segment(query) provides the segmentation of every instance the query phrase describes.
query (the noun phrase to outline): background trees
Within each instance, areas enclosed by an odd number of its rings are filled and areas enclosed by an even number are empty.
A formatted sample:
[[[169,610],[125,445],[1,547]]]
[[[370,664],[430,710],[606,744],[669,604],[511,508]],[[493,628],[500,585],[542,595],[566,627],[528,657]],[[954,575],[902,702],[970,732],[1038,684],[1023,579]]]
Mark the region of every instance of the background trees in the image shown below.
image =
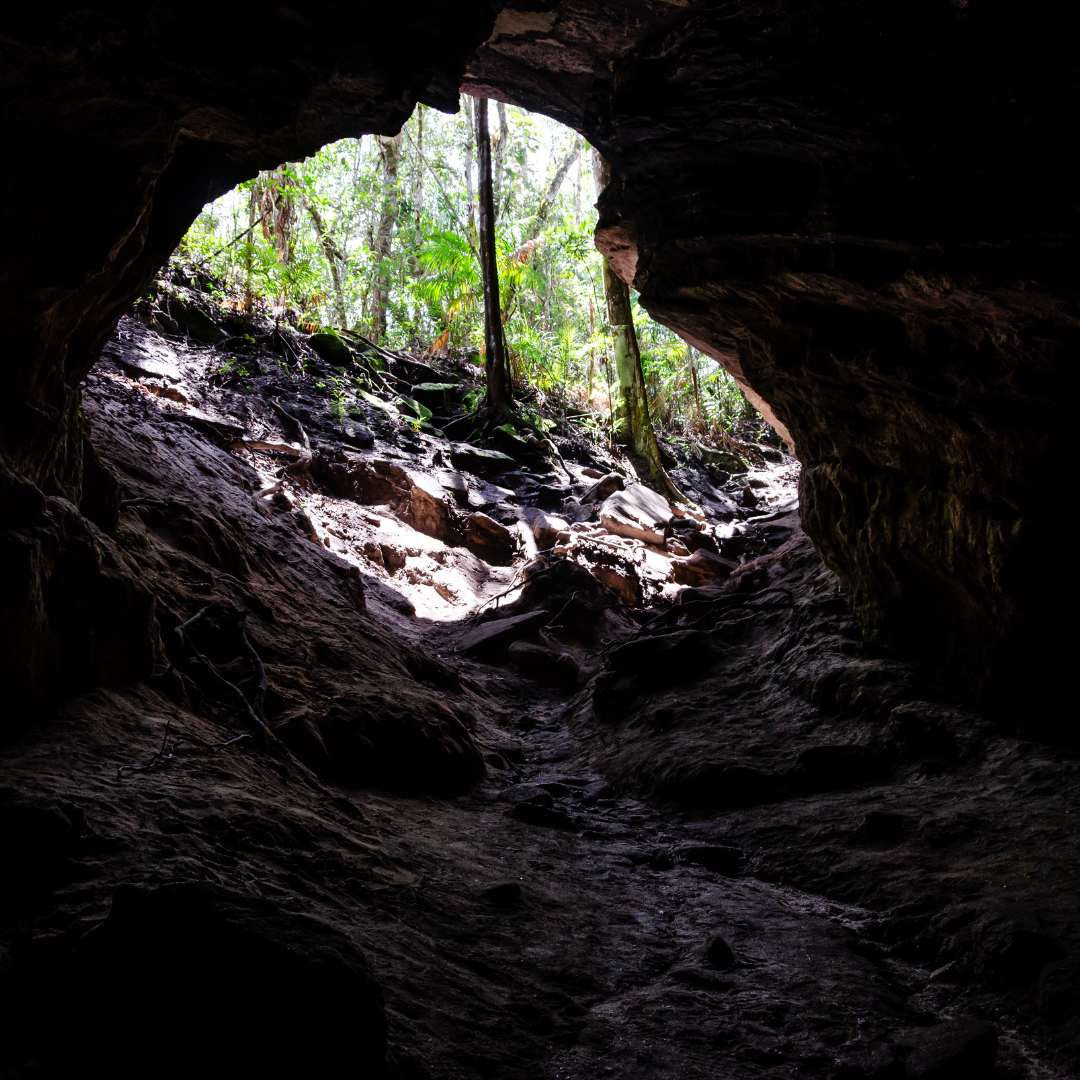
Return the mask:
[[[178,256],[203,266],[237,306],[264,305],[306,327],[337,326],[357,331],[392,347],[427,350],[455,349],[473,353],[479,363],[486,354],[478,195],[477,110],[469,98],[455,117],[420,107],[397,136],[341,140],[311,157],[259,175],[206,207],[181,244]],[[560,393],[611,418],[616,379],[616,342],[605,296],[602,260],[594,245],[594,167],[591,150],[578,134],[550,120],[498,103],[491,103],[489,128],[495,260],[507,366],[518,388]],[[732,380],[712,359],[693,352],[674,334],[650,320],[631,294],[631,318],[637,330],[644,389],[654,424],[702,432],[754,417]]]

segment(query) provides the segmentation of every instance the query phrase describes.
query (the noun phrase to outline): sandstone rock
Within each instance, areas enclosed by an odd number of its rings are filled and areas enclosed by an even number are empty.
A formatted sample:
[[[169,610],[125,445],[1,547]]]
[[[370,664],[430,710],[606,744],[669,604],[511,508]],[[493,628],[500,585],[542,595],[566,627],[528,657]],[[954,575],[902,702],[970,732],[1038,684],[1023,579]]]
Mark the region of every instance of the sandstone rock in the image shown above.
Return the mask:
[[[549,612],[541,610],[528,612],[484,622],[467,631],[458,641],[458,652],[464,655],[482,657],[488,657],[505,651],[512,642],[528,636],[552,618]]]
[[[397,505],[398,512],[402,519],[418,531],[450,545],[461,543],[461,529],[456,511],[446,499],[442,486],[428,474],[420,472],[409,472],[407,476],[408,486],[404,498]]]
[[[603,476],[581,496],[579,502],[584,505],[601,503],[615,492],[625,488],[625,479],[617,473],[610,473]]]
[[[484,513],[477,512],[469,515],[465,521],[463,532],[465,546],[476,555],[489,564],[502,566],[511,564],[517,552],[518,540],[511,531]]]
[[[737,565],[702,547],[685,560],[674,560],[672,564],[672,578],[676,583],[691,586],[705,586],[728,577]]]
[[[566,521],[559,517],[549,515],[542,510],[533,508],[526,508],[522,513],[530,528],[540,550],[546,550],[554,546],[558,541],[559,535],[568,531],[570,527]]]
[[[573,688],[580,680],[580,671],[574,658],[567,653],[554,650],[543,645],[518,640],[510,646],[507,655],[514,666],[536,681],[544,684],[566,688]]]
[[[611,534],[635,539],[658,546],[663,546],[665,529],[672,516],[671,507],[663,497],[643,485],[635,484],[624,490],[615,492],[605,499],[599,510],[601,526]]]

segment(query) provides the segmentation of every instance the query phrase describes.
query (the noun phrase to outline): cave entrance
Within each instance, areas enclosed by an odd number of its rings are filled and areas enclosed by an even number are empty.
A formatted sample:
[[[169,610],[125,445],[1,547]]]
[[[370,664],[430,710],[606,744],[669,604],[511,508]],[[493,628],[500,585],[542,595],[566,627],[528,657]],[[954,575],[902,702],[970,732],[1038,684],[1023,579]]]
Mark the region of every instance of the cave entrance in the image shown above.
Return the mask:
[[[501,316],[513,377],[515,412],[497,424],[484,419],[485,301],[479,252],[480,169],[475,120],[480,103],[466,96],[456,116],[419,107],[397,135],[339,140],[308,158],[263,171],[203,207],[129,325],[107,349],[105,363],[155,385],[164,409],[198,409],[243,432],[228,443],[250,469],[258,507],[302,516],[309,534],[362,572],[391,622],[400,611],[438,622],[460,622],[493,602],[516,603],[524,582],[522,561],[555,550],[572,557],[593,590],[598,582],[628,608],[641,609],[738,565],[757,552],[737,520],[793,502],[795,464],[761,440],[769,431],[726,370],[651,318],[608,268],[593,241],[600,160],[578,133],[546,117],[492,102],[491,178]],[[612,288],[624,293],[648,423],[666,467],[661,485],[646,473],[627,434],[619,347],[628,334],[611,313]],[[680,563],[703,548],[693,567]]]

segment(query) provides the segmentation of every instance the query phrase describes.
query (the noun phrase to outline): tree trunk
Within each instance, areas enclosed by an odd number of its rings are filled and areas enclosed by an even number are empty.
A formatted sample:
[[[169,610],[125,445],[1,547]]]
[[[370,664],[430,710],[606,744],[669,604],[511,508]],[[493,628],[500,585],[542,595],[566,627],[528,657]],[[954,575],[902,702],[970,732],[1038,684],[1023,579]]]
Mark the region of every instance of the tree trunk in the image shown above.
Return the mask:
[[[691,380],[696,416],[699,428],[703,428],[705,424],[705,414],[701,394],[699,377],[696,359],[695,348],[687,343],[687,359]]]
[[[619,393],[617,436],[619,443],[632,451],[641,461],[647,479],[669,496],[681,500],[685,498],[668,476],[663,466],[659,447],[651,420],[637,339],[633,323],[629,288],[615,273],[608,260],[603,257],[603,274]],[[598,186],[601,190],[610,180],[609,166],[594,148],[594,163]]]
[[[400,133],[392,137],[378,137],[377,141],[383,165],[382,186],[382,201],[379,221],[374,240],[373,251],[375,262],[375,274],[371,292],[370,317],[372,338],[377,344],[381,344],[386,334],[386,311],[390,293],[390,258],[393,236],[397,220],[399,205],[397,186],[402,137]]]
[[[329,268],[334,294],[334,306],[339,328],[348,330],[348,320],[341,273],[341,265],[344,260],[339,249],[326,229],[320,213],[312,200],[305,196],[305,205],[314,226],[317,238]]]
[[[487,99],[479,99],[475,102],[478,173],[479,214],[479,241],[484,298],[486,407],[489,414],[498,415],[512,409],[512,391],[501,314],[496,252],[495,221]]]
[[[249,189],[247,238],[244,250],[244,290],[243,309],[245,313],[249,314],[253,311],[254,301],[253,275],[254,269],[254,241],[250,235],[254,230],[257,223],[258,196],[256,188],[257,182],[253,182]]]

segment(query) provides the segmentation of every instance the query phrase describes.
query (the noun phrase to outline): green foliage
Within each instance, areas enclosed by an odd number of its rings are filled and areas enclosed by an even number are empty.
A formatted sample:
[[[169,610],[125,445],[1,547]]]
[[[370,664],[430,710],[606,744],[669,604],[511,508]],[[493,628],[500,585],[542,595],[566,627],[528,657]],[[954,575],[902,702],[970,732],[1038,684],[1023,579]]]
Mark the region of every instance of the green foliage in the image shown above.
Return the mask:
[[[438,348],[474,353],[483,349],[482,291],[471,190],[475,192],[476,174],[467,109],[452,117],[421,107],[404,128],[396,181],[387,189],[379,145],[369,137],[332,143],[311,157],[256,176],[204,208],[179,246],[177,256],[204,269],[222,284],[219,300],[292,321],[307,332],[372,334],[372,294],[377,281],[386,287],[386,342],[394,348]],[[608,367],[612,349],[603,289],[601,258],[592,241],[596,220],[592,154],[577,134],[547,119],[505,106],[506,126],[493,105],[492,126],[496,164],[497,254],[506,336],[515,378],[543,393],[556,392],[586,408],[610,414]],[[664,429],[725,429],[753,414],[735,383],[716,361],[689,353],[684,342],[636,306],[634,314],[654,422]],[[389,199],[397,210],[389,256],[380,261],[373,252],[382,212]],[[346,415],[353,389],[333,380],[326,389],[333,416]],[[414,422],[425,423],[424,406],[403,398],[398,407]],[[609,439],[611,423],[582,419],[590,437]],[[229,361],[218,374],[225,380],[250,375]],[[552,198],[552,178],[569,157],[571,163]],[[465,399],[467,412],[479,407],[477,393]],[[365,356],[370,368],[384,366],[373,353]],[[364,353],[361,343],[347,339],[355,355]],[[691,356],[698,376],[696,393],[691,373]],[[541,434],[540,420],[527,420]]]

